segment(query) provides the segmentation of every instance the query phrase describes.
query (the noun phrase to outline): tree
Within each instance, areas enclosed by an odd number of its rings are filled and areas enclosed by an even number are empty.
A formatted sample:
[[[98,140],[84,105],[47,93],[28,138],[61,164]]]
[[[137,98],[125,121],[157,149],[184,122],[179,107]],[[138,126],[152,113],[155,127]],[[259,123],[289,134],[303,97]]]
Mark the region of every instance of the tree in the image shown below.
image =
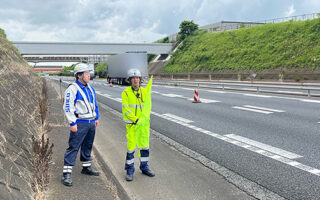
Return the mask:
[[[79,64],[80,63],[76,63],[74,64],[70,65],[72,66],[65,67],[60,71],[64,72],[68,72],[74,70],[75,65]]]
[[[99,63],[96,68],[95,71],[96,75],[98,75],[100,79],[101,78],[106,78],[106,63],[102,63],[104,62],[100,63]]]
[[[198,30],[198,25],[196,24],[191,20],[192,21],[186,21],[186,20],[182,22],[179,27],[180,29],[179,34],[178,32],[178,37],[181,41],[185,39],[185,38],[189,36],[197,30]]]

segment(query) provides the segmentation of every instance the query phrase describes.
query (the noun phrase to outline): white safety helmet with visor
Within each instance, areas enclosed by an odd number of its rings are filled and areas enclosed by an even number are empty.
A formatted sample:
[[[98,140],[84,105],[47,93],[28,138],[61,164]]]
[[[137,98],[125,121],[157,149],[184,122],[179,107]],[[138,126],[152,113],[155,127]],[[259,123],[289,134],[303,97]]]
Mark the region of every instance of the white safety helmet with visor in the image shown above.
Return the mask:
[[[84,63],[81,63],[77,64],[74,68],[74,75],[76,75],[78,73],[82,72],[89,71],[89,72],[93,70],[91,69],[90,69],[88,65]]]

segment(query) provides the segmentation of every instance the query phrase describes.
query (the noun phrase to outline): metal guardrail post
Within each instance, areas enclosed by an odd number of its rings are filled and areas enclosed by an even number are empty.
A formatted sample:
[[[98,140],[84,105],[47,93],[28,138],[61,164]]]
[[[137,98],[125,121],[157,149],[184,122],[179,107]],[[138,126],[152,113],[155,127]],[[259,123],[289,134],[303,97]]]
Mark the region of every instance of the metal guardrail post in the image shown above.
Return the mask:
[[[257,86],[257,93],[260,93],[259,86]]]
[[[62,94],[62,88],[61,87],[62,83],[62,79],[60,77],[59,83],[60,81],[60,98],[62,103],[63,103]]]
[[[311,97],[310,90],[309,88],[308,91],[308,97]]]
[[[222,90],[224,90],[224,84],[222,84]]]

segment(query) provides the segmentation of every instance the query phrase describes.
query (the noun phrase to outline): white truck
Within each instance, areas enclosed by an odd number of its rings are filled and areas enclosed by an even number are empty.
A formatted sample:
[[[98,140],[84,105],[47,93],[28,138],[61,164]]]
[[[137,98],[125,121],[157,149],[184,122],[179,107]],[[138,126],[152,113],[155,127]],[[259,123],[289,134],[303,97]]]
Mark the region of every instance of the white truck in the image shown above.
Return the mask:
[[[116,55],[110,56],[107,59],[107,71],[106,69],[107,79],[108,83],[112,82],[111,81],[120,85],[126,85],[128,84],[127,79],[127,73],[129,69],[139,69],[142,75],[143,79],[147,78],[148,74],[148,70],[147,53],[143,51],[139,52],[128,52]]]

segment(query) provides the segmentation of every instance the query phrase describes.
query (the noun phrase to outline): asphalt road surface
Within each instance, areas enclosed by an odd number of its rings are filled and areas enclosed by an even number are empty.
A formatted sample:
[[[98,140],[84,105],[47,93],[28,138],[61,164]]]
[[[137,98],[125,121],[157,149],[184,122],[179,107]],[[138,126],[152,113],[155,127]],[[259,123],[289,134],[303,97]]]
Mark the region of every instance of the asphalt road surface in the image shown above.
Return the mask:
[[[194,95],[194,89],[190,88],[158,85],[153,85],[152,96],[152,105],[151,128],[164,135],[203,155],[209,159],[287,199],[320,199],[320,142],[319,123],[320,98],[314,98],[267,94],[259,94],[251,92],[244,92],[203,89],[198,90],[201,103],[192,103]],[[116,110],[121,112],[121,93],[126,86],[116,86],[110,87],[104,80],[97,80],[90,82],[96,90],[98,101]]]

